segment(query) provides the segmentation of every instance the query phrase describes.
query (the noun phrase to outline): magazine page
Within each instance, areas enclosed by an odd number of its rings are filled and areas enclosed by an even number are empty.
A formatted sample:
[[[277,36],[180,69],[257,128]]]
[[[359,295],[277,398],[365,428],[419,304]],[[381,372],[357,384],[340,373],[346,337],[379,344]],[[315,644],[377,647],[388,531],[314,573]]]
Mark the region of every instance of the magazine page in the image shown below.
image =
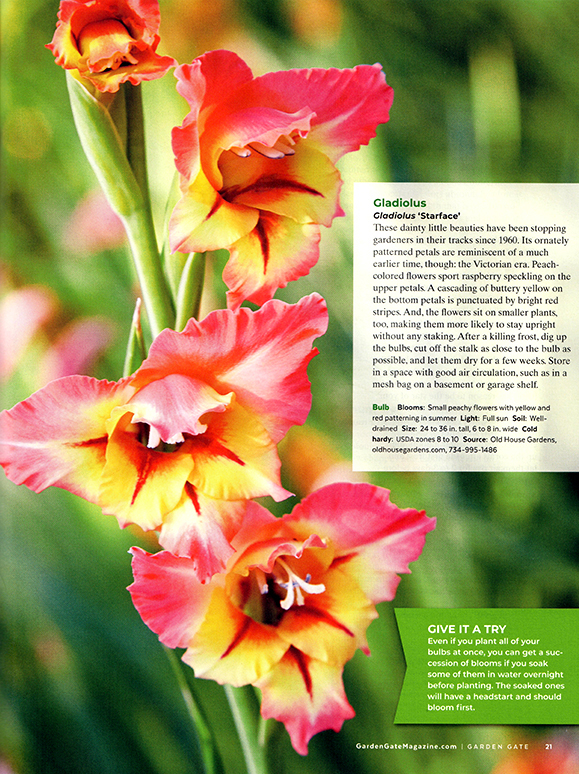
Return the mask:
[[[32,0],[3,5],[2,127],[3,236],[0,314],[2,401],[0,417],[0,774],[447,774],[576,774],[579,770],[579,483],[579,360],[579,126],[577,58],[579,8],[575,0],[262,0]]]

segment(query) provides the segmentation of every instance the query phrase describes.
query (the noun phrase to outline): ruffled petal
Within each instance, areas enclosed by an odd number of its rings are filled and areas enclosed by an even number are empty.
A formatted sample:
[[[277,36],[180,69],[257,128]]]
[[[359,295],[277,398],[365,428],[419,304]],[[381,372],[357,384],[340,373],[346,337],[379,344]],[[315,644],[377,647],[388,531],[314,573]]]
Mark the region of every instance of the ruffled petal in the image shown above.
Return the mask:
[[[37,493],[49,486],[64,488],[92,502],[98,502],[100,478],[105,464],[105,452],[108,439],[106,426],[113,409],[129,399],[133,392],[127,379],[117,383],[101,381],[85,376],[70,376],[53,381],[26,400],[0,415],[0,461],[9,479],[17,484],[24,484]]]
[[[255,228],[247,235],[230,247],[230,258],[223,271],[223,279],[229,289],[227,293],[228,308],[235,310],[246,300],[261,305],[270,300],[278,288],[283,288],[291,281],[308,274],[319,258],[320,227],[313,224],[300,224],[291,219],[268,214],[263,212]]]
[[[282,137],[307,135],[314,114],[306,107],[289,113],[261,104],[248,107],[244,101],[245,90],[240,90],[232,99],[227,99],[217,106],[206,124],[200,140],[201,164],[213,186],[219,190],[226,189],[228,185],[218,164],[225,157],[230,159],[230,163],[238,160],[243,170],[243,161],[257,162],[265,157],[252,147],[246,148],[251,154],[242,159],[234,153],[222,153],[233,148],[242,148],[256,143],[271,147]]]
[[[88,23],[81,31],[78,42],[82,55],[80,62],[92,72],[98,73],[108,69],[116,69],[124,63],[129,64],[137,64],[133,52],[141,52],[147,48],[147,42],[135,40],[121,22],[115,19],[107,19]]]
[[[302,755],[306,755],[309,740],[318,732],[329,729],[340,731],[344,721],[353,717],[355,713],[346,698],[341,678],[342,667],[325,663],[309,657],[294,648],[290,648],[282,660],[265,675],[254,683],[262,692],[261,714],[265,718],[275,718],[283,723],[290,736],[294,749]]]
[[[194,115],[191,112],[185,119],[181,126],[173,128],[171,133],[173,154],[174,153],[176,167],[181,176],[180,183],[180,189],[182,193],[186,191],[191,181],[196,179],[200,171],[199,138],[198,125]]]
[[[282,657],[288,646],[277,634],[274,627],[255,622],[231,603],[223,588],[216,587],[212,596],[211,603],[204,621],[197,632],[182,659],[195,670],[196,676],[215,680],[219,683],[226,683],[236,686],[252,683],[268,672]]]
[[[400,523],[387,537],[365,547],[356,554],[345,557],[341,568],[357,581],[371,600],[375,603],[393,600],[400,581],[399,573],[410,573],[409,564],[419,558],[424,546],[426,533],[434,529],[436,522],[434,518],[421,517],[416,511],[416,517],[410,516],[404,523]]]
[[[243,307],[235,313],[228,310],[215,310],[202,321],[190,320],[182,333],[166,329],[153,342],[147,359],[134,376],[133,384],[137,388],[171,373],[179,373],[191,376],[209,384],[221,394],[233,391],[237,402],[257,416],[274,443],[279,442],[291,425],[304,423],[311,405],[310,385],[307,375],[307,363],[318,351],[312,348],[313,340],[325,332],[328,322],[326,303],[318,294],[313,294],[292,305],[274,299],[255,312]]]
[[[215,412],[220,413],[225,411],[231,402],[233,395],[232,391],[222,396],[210,386],[196,379],[178,374],[170,374],[141,388],[130,401],[130,409],[133,414],[133,422],[145,422],[154,428],[156,436],[166,443],[173,444],[183,442],[185,433],[196,435],[205,431],[208,427],[200,419],[203,415]],[[148,446],[157,446],[157,439]]]
[[[208,497],[197,491],[191,484],[187,483],[180,501],[174,510],[165,515],[159,537],[160,544],[175,555],[188,556],[194,563],[197,577],[203,584],[216,573],[224,571],[228,558],[235,552],[229,541],[238,529],[246,506],[246,501],[218,501]]]
[[[291,535],[281,535],[270,537],[270,534],[276,531],[274,523],[262,525],[266,529],[261,529],[258,535],[254,535],[254,540],[243,550],[238,549],[235,563],[229,568],[229,572],[247,575],[252,568],[259,568],[265,573],[271,573],[277,557],[286,557],[301,558],[305,549],[313,547],[325,549],[326,547],[322,540],[314,534],[304,541],[293,540]],[[247,534],[248,525],[246,518],[242,525],[243,538]],[[235,539],[236,547],[239,543],[240,536],[236,534]]]
[[[246,548],[251,546],[257,540],[267,539],[269,536],[274,534],[279,521],[271,512],[257,502],[252,501],[248,501],[243,515],[243,519],[231,541],[237,552],[242,553]]]
[[[129,82],[133,85],[137,85],[142,82],[156,79],[162,76],[172,67],[176,65],[176,61],[171,57],[159,55],[149,49],[135,53],[136,64],[126,64],[116,70],[107,70],[101,73],[95,73],[88,71],[78,70],[79,75],[89,80],[99,91],[113,93],[117,91],[122,83]]]
[[[200,168],[199,143],[199,133],[204,130],[207,116],[210,115],[216,104],[222,101],[225,94],[229,94],[244,83],[252,79],[252,72],[239,56],[229,51],[218,50],[205,53],[190,64],[182,65],[176,68],[177,90],[189,103],[190,111],[181,127],[174,128],[172,134],[172,144],[177,169],[185,180],[185,187],[198,176]]]
[[[250,68],[237,54],[226,50],[213,50],[202,55],[189,64],[181,65],[175,69],[175,75],[178,81],[177,86],[178,93],[186,99],[193,114],[198,114],[202,109],[208,112],[224,99],[224,95],[229,94],[244,84],[252,80],[253,76]]]
[[[375,602],[393,599],[399,580],[397,573],[409,573],[409,563],[417,559],[423,548],[426,534],[435,527],[436,519],[426,517],[425,512],[410,508],[401,510],[389,500],[390,491],[368,484],[337,483],[324,487],[309,495],[284,519],[301,533],[314,531],[318,534],[331,540],[336,553],[336,563],[353,576],[370,599]]]
[[[293,70],[266,74],[253,80],[253,88],[257,91],[262,90],[267,94],[275,91],[283,101],[284,109],[291,111],[306,104],[316,115],[307,141],[323,152],[334,162],[347,152],[351,152],[368,143],[376,135],[376,125],[389,121],[389,112],[393,99],[393,89],[387,84],[380,64],[358,66],[352,69],[325,69]]]
[[[199,583],[193,560],[183,557],[177,557],[166,550],[153,555],[135,547],[129,552],[133,555],[132,564],[134,583],[128,587],[134,604],[147,626],[158,635],[160,640],[170,648],[186,647],[196,633],[206,614],[212,592],[212,585]]]

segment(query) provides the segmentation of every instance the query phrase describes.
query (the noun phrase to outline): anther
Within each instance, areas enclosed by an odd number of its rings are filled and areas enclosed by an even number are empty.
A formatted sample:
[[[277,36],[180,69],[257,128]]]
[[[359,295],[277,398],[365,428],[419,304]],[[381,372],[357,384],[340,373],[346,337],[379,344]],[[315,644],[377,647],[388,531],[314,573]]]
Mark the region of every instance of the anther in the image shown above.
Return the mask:
[[[259,142],[253,142],[247,146],[261,155],[270,159],[279,159],[284,158],[286,154],[282,150],[278,150],[273,147],[271,147]]]
[[[280,601],[280,605],[284,610],[288,610],[293,605],[294,601],[300,606],[304,605],[304,599],[302,591],[311,594],[319,594],[325,591],[325,584],[310,584],[311,576],[309,572],[304,580],[289,568],[289,567],[283,560],[278,558],[277,562],[281,565],[287,574],[288,578],[287,582],[276,581],[281,587],[287,589],[287,593],[286,598]]]
[[[280,138],[274,145],[273,147],[284,154],[284,156],[295,155],[295,149],[289,145],[284,143]]]
[[[249,148],[245,147],[233,146],[228,149],[239,157],[244,158],[251,156],[251,152]]]
[[[266,576],[262,569],[256,568],[254,571],[255,577],[262,595],[267,594],[269,589]]]
[[[289,135],[281,135],[272,147],[257,141],[250,143],[246,146],[233,146],[228,149],[240,158],[246,158],[252,155],[252,150],[265,157],[271,159],[281,159],[287,156],[295,155],[295,147],[296,141]]]

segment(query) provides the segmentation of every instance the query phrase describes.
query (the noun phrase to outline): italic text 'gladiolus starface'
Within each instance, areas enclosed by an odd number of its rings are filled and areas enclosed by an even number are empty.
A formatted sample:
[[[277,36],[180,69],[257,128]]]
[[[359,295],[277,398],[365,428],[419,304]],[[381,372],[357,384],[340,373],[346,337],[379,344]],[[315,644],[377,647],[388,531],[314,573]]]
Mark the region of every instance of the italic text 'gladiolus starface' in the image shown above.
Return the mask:
[[[374,603],[393,599],[399,580],[398,573],[409,572],[408,564],[420,556],[427,532],[433,529],[436,521],[413,509],[400,509],[389,501],[389,491],[370,484],[331,484],[307,496],[290,514],[278,519],[255,502],[248,503],[238,534],[231,540],[235,550],[225,569],[204,585],[198,582],[193,561],[164,551],[151,555],[138,548],[132,549],[134,582],[129,588],[135,605],[146,624],[170,647],[187,648],[182,659],[194,669],[197,676],[236,686],[252,683],[262,691],[262,715],[283,721],[298,752],[305,755],[310,737],[325,729],[337,730],[355,713],[346,698],[342,682],[343,667],[359,647],[368,654],[366,628],[377,615]]]
[[[57,64],[88,80],[101,92],[117,92],[122,82],[128,81],[135,85],[144,80],[151,80],[162,76],[177,63],[173,58],[158,55],[160,13],[157,0],[61,0],[57,26],[52,42],[47,46],[54,54]]]
[[[327,309],[322,298],[315,293],[292,305],[273,300],[255,312],[248,309],[214,311],[200,322],[191,319],[182,333],[166,329],[153,342],[149,355],[135,374],[116,383],[80,376],[63,377],[48,385],[0,416],[0,461],[9,479],[38,492],[52,485],[72,491],[117,517],[121,527],[133,522],[145,530],[160,529],[160,544],[177,554],[190,555],[202,582],[222,567],[233,550],[229,542],[237,528],[246,499],[268,495],[279,501],[290,495],[280,484],[277,444],[292,425],[305,422],[312,402],[306,364],[316,353],[311,343],[327,329]]]
[[[343,70],[329,69],[289,70],[254,78],[248,66],[235,53],[214,50],[177,69],[178,91],[189,102],[190,110],[182,126],[173,129],[173,146],[183,194],[175,209],[170,224],[170,238],[173,251],[196,252],[227,248],[231,254],[223,275],[228,288],[228,305],[234,309],[246,299],[261,304],[272,297],[277,289],[307,273],[319,257],[320,224],[330,226],[335,216],[344,214],[338,201],[342,179],[334,164],[345,153],[356,150],[375,136],[376,126],[388,120],[393,93],[379,64]]]

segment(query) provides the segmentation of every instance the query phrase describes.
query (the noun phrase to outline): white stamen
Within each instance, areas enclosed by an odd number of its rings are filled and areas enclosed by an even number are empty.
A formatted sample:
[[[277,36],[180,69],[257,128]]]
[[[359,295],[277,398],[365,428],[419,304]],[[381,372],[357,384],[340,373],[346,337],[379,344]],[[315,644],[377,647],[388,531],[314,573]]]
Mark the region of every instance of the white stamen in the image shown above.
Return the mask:
[[[272,159],[279,159],[284,158],[285,155],[283,151],[276,149],[259,142],[250,143],[248,147],[267,158]]]
[[[228,149],[239,157],[244,158],[251,156],[251,152],[249,148],[243,147],[233,146]]]
[[[161,442],[161,438],[159,433],[155,427],[149,424],[149,432],[147,444],[147,447],[153,449],[157,447]]]
[[[279,139],[280,140],[285,144],[292,146],[296,144],[296,140],[290,135],[286,135],[282,134]]]
[[[274,159],[281,159],[287,156],[295,155],[295,148],[296,140],[290,135],[286,135],[282,134],[274,144],[273,146],[269,146],[257,141],[250,143],[246,146],[233,146],[228,149],[240,158],[246,158],[252,156],[252,150],[267,158]]]
[[[278,150],[284,154],[284,156],[295,155],[295,149],[289,145],[287,145],[279,139],[274,145],[274,149]]]
[[[311,575],[307,574],[305,580],[292,571],[289,567],[283,560],[278,558],[277,562],[281,565],[288,575],[288,582],[283,582],[277,581],[281,587],[287,589],[287,596],[279,603],[283,609],[288,610],[293,604],[295,600],[298,606],[304,605],[304,599],[302,591],[311,594],[319,594],[325,591],[325,584],[314,584],[310,583]]]
[[[267,579],[265,574],[262,569],[256,568],[254,571],[255,577],[262,595],[267,593],[269,589]]]

